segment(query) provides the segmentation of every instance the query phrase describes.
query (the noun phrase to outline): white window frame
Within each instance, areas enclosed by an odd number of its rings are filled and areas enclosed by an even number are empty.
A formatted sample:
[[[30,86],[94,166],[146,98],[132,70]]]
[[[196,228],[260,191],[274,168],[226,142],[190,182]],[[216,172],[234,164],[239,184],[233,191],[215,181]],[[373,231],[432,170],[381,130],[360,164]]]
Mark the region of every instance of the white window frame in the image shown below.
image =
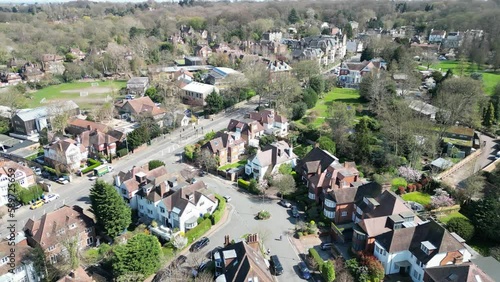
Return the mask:
[[[342,211],[341,214],[342,217],[346,217],[347,216],[347,212],[346,211]]]

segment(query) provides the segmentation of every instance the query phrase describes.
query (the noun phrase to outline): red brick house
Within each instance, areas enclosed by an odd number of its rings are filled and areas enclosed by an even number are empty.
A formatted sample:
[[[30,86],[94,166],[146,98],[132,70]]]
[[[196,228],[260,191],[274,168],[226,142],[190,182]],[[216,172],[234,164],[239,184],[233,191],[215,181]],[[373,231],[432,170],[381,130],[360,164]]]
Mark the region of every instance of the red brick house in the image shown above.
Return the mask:
[[[234,163],[239,161],[239,156],[243,154],[245,149],[245,141],[243,139],[227,133],[218,133],[215,138],[211,140],[201,147],[202,150],[208,150],[213,156],[218,158],[219,162],[219,166],[224,166],[222,165]]]

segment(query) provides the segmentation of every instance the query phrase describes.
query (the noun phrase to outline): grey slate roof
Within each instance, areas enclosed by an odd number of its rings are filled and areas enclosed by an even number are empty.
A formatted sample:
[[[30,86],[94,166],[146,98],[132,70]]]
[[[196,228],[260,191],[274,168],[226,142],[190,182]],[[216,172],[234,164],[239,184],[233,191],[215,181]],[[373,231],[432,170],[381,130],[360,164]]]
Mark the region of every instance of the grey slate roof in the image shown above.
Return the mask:
[[[26,121],[34,120],[34,119],[48,116],[50,107],[48,106],[42,106],[44,107],[40,107],[33,109],[19,112],[17,115],[21,120]],[[55,107],[50,110],[54,110],[56,112],[53,114],[57,114],[57,112],[65,110],[74,110],[79,108],[79,107],[74,101],[70,100],[68,101],[64,101],[62,105]]]

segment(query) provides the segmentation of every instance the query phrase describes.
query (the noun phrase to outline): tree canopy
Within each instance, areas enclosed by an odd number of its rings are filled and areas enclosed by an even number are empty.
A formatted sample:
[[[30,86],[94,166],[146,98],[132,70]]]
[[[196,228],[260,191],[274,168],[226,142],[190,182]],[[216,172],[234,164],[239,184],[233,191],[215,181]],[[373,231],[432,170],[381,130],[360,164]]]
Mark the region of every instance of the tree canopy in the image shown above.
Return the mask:
[[[126,244],[116,246],[113,250],[112,266],[115,277],[119,277],[125,275],[133,273],[139,273],[146,277],[156,272],[160,266],[161,245],[156,237],[152,235],[138,234],[128,240]]]

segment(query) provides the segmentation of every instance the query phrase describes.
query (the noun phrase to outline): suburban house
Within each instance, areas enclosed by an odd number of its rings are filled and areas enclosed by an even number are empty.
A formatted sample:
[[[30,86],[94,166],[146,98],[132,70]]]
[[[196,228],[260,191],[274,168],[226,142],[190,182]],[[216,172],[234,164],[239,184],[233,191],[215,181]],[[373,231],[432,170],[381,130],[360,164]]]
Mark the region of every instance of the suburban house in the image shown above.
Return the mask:
[[[52,167],[57,170],[61,171],[74,172],[78,171],[86,162],[88,156],[88,152],[86,147],[80,143],[70,138],[62,139],[62,140],[58,138],[49,145],[44,146],[44,161],[48,166]]]
[[[244,154],[245,150],[245,140],[237,135],[219,132],[213,139],[209,141],[200,148],[203,150],[207,150],[219,161],[218,165],[221,166],[238,162],[240,155]]]
[[[114,176],[114,185],[118,192],[124,199],[128,203],[131,208],[137,210],[138,208],[138,202],[136,194],[140,191],[141,185],[145,184],[148,180],[151,181],[164,175],[167,175],[167,169],[163,166],[158,167],[150,171],[147,166],[143,167],[138,167],[134,166],[132,169],[126,172],[122,171],[119,172],[118,175]]]
[[[203,58],[195,56],[188,56],[184,57],[185,66],[199,66],[204,64],[204,62]]]
[[[22,238],[16,238],[13,242],[15,243],[15,249],[14,256],[10,258],[13,246],[9,245],[12,241],[4,241],[0,242],[0,281],[4,282],[31,281],[39,281],[41,278],[38,273],[32,260],[31,261],[32,248],[28,246],[27,241],[25,236],[19,236]],[[9,263],[15,263],[12,265]]]
[[[496,278],[500,277],[500,262],[494,258],[490,256],[487,257],[479,256],[478,257],[471,259],[471,262],[475,264],[477,266],[490,277],[495,278]]]
[[[182,88],[183,94],[182,93],[184,103],[190,105],[205,106],[206,104],[205,100],[207,96],[213,92],[219,92],[219,90],[215,85],[205,84],[193,81]]]
[[[77,268],[73,270],[67,275],[56,281],[59,282],[94,282],[95,280],[87,274],[85,270],[80,266],[77,267]]]
[[[339,84],[344,87],[349,88],[358,88],[362,80],[363,76],[368,75],[376,75],[380,69],[385,68],[385,63],[381,61],[377,61],[371,60],[373,61],[353,62],[342,62],[340,66],[339,75]]]
[[[219,87],[226,85],[232,82],[236,82],[240,83],[244,79],[244,75],[240,72],[230,68],[222,67],[214,67],[213,69],[209,71],[205,80],[205,83],[212,85],[215,85]]]
[[[194,74],[191,72],[183,68],[180,69],[174,73],[173,77],[174,81],[176,81],[178,86],[181,88],[190,83],[194,80]]]
[[[68,125],[66,128],[66,132],[76,137],[87,131],[91,131],[96,130],[100,132],[105,133],[116,139],[120,142],[124,140],[126,136],[124,132],[116,130],[109,126],[99,123],[82,119],[75,118],[69,121]]]
[[[285,116],[280,115],[274,110],[262,110],[258,112],[250,112],[248,117],[253,120],[255,120],[262,124],[265,133],[269,135],[274,135],[280,137],[284,137],[288,135],[288,129],[289,125],[288,121]]]
[[[487,274],[475,264],[471,262],[466,262],[461,264],[455,264],[439,266],[427,268],[426,267],[423,281],[426,282],[458,281],[471,282],[494,282],[496,277],[491,277]]]
[[[17,114],[13,116],[12,121],[14,128],[14,132],[9,135],[22,139],[27,139],[36,141],[38,140],[39,132],[45,128],[51,128],[51,119],[56,116],[62,113],[68,113],[70,117],[76,116],[80,114],[79,106],[73,101],[70,100],[48,106],[39,107],[34,109],[20,110]]]
[[[346,42],[346,52],[357,54],[355,53],[361,53],[363,50],[363,44],[361,41],[355,40],[350,40]]]
[[[127,93],[128,95],[139,96],[144,96],[144,95],[146,91],[149,86],[149,78],[147,77],[133,77],[127,81]]]
[[[77,61],[83,61],[85,59],[86,55],[85,53],[78,48],[70,48],[70,53],[75,57]]]
[[[28,82],[37,82],[41,80],[45,75],[45,73],[36,65],[31,63],[27,63],[21,67],[21,75],[24,80]]]
[[[428,42],[431,43],[439,43],[443,42],[444,39],[445,41],[446,35],[446,31],[442,30],[437,30],[431,29],[431,33],[430,31]]]
[[[355,204],[355,212],[353,215],[352,221],[357,224],[353,227],[352,248],[353,252],[364,251],[374,252],[374,244],[376,236],[392,231],[390,223],[396,219],[403,219],[406,226],[416,225],[422,222],[419,217],[415,216],[414,212],[408,204],[392,191],[386,190],[375,198],[366,196]]]
[[[58,55],[50,54],[43,54],[41,60],[42,64],[42,68],[45,73],[48,73],[56,75],[61,75],[64,73],[65,69],[63,62],[64,62],[64,57]]]
[[[314,201],[323,207],[323,214],[328,218],[332,219],[335,224],[340,224],[349,223],[353,221],[356,203],[365,197],[373,197],[380,193],[380,187],[375,183],[369,183],[359,177],[359,173],[354,162],[346,162],[341,164],[336,157],[316,146],[297,164],[296,171],[305,182],[309,190],[308,195],[309,199]]]
[[[230,242],[229,236],[225,235],[225,240],[224,247],[213,254],[213,259],[215,262],[215,282],[228,282],[251,281],[270,282],[275,281],[268,268],[266,260],[263,256],[258,236],[257,234],[250,234],[244,241],[240,241],[232,244]]]
[[[164,116],[166,111],[158,106],[153,102],[149,96],[146,96],[135,99],[129,100],[123,100],[114,104],[117,111],[121,118],[126,119],[130,119],[132,122],[136,121],[138,116],[143,115],[151,115],[156,122],[161,126],[163,121]]]
[[[227,127],[228,132],[230,132],[237,140],[240,136],[249,146],[258,147],[259,143],[259,137],[264,134],[264,128],[261,123],[255,120],[250,119],[242,121],[231,119]]]
[[[95,224],[93,219],[85,214],[82,208],[76,206],[72,207],[64,206],[59,209],[45,214],[38,220],[29,219],[23,229],[26,234],[28,244],[33,247],[41,247],[46,253],[51,263],[56,263],[60,260],[61,256],[67,256],[68,254],[64,244],[65,240],[70,240],[77,237],[79,249],[99,245],[99,239],[96,237]]]
[[[200,57],[204,59],[208,59],[212,54],[212,49],[207,45],[199,45],[194,48],[194,54],[198,57]]]
[[[475,148],[476,149],[480,147],[480,142],[479,137],[475,134],[474,129],[466,127],[458,126],[453,126],[446,130],[442,139],[443,143],[448,146],[447,150],[449,155],[451,155],[451,148],[455,147],[463,152],[464,156],[471,153],[471,149]]]
[[[251,158],[249,158],[245,167],[245,173],[250,176],[252,176],[259,181],[263,180],[264,176],[267,174],[271,175],[278,171],[279,167],[284,164],[290,164],[294,168],[296,164],[297,156],[293,153],[293,149],[284,141],[278,141],[265,147],[262,151],[259,148],[255,156]]]
[[[270,61],[267,66],[267,68],[271,73],[290,72],[292,69],[286,62],[282,61],[274,60],[276,61]]]
[[[117,144],[119,140],[112,136],[106,133],[100,131],[96,129],[92,130],[88,130],[84,132],[76,138],[79,138],[81,143],[87,150],[90,156],[95,157],[99,155],[104,155],[108,156],[116,154]]]
[[[409,275],[414,282],[421,282],[424,278],[424,272],[426,268],[448,265],[449,264],[460,264],[470,260],[471,255],[464,245],[464,240],[454,233],[450,233],[442,226],[434,220],[426,221],[416,225],[406,223],[406,218],[398,217],[390,217],[388,224],[392,230],[386,233],[380,235],[375,238],[374,256],[381,262],[384,267],[386,274],[392,274],[397,273]]]
[[[213,194],[208,191],[206,185],[202,180],[195,183],[178,189],[174,193],[163,199],[159,202],[157,212],[158,215],[157,220],[158,223],[171,229],[178,228],[181,232],[185,232],[197,226],[197,220],[205,214],[212,214],[215,210],[218,204],[218,201]]]
[[[9,180],[12,176],[12,172],[8,170],[14,170],[14,179],[21,187],[26,188],[36,184],[34,172],[28,167],[7,159],[0,158],[0,207],[8,204],[8,198],[9,192],[8,190]]]
[[[7,84],[8,85],[12,85],[10,86],[16,85],[20,83],[22,83],[22,77],[17,73],[4,73],[0,74],[0,81]]]

